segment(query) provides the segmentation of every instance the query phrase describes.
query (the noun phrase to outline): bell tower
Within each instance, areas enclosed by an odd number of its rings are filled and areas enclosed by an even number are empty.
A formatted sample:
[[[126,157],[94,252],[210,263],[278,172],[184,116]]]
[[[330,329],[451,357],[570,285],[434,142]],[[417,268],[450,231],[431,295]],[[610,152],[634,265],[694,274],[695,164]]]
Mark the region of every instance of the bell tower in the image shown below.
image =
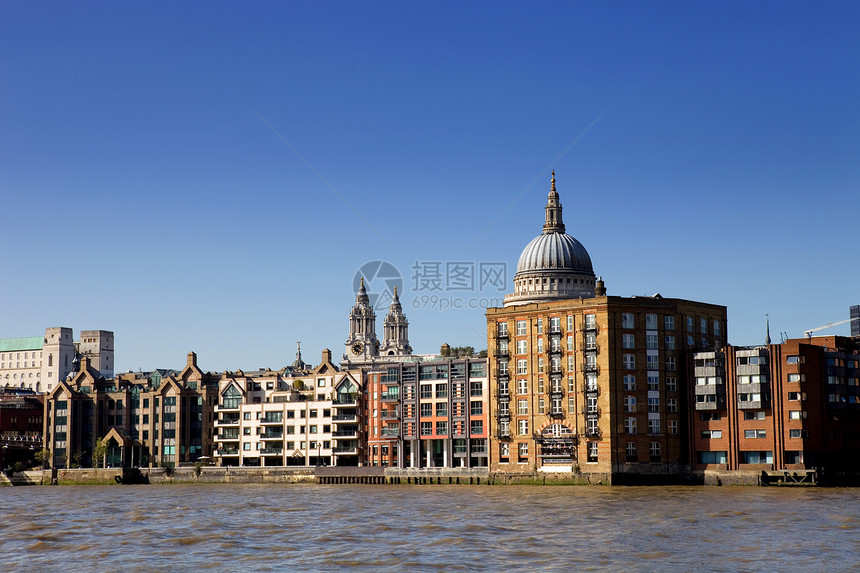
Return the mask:
[[[375,330],[375,312],[370,304],[362,276],[359,290],[356,297],[356,302],[349,315],[349,335],[345,345],[345,360],[354,362],[370,360],[379,355],[379,343]]]
[[[394,287],[394,294],[390,306],[389,311],[384,320],[383,325],[383,341],[381,351],[382,356],[398,356],[411,355],[412,351],[408,339],[408,321],[403,313],[396,286]]]

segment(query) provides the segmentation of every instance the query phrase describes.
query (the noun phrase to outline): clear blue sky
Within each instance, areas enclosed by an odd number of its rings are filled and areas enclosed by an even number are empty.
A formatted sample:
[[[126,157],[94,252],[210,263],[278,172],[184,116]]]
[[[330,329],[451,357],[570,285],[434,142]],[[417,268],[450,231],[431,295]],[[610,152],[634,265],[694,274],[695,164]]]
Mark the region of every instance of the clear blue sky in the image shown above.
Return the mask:
[[[205,370],[278,367],[293,360],[296,339],[302,341],[305,359],[317,363],[322,347],[342,354],[356,270],[370,260],[390,261],[404,277],[402,296],[415,352],[436,352],[441,343],[486,347],[483,310],[437,310],[413,285],[414,262],[506,262],[506,291],[442,292],[466,301],[510,292],[516,260],[525,244],[541,230],[550,169],[555,168],[568,231],[586,246],[611,295],[660,294],[727,305],[730,343],[761,343],[768,312],[774,337],[848,318],[848,306],[860,303],[858,248],[860,157],[860,6],[855,2],[243,2],[42,2],[0,3],[0,337],[37,336],[49,325],[115,331],[118,369],[178,367],[192,349]],[[846,324],[825,332],[848,334]]]

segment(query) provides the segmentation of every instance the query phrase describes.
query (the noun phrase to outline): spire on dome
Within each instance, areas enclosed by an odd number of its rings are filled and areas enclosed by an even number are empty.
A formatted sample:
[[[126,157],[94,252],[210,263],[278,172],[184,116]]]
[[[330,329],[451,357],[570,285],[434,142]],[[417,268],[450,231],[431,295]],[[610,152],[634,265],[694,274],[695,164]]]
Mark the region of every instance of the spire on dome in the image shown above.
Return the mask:
[[[555,174],[553,169],[551,181],[551,189],[549,193],[546,208],[546,217],[543,229],[543,234],[552,233],[565,233],[565,227],[562,218],[562,208],[556,186]]]

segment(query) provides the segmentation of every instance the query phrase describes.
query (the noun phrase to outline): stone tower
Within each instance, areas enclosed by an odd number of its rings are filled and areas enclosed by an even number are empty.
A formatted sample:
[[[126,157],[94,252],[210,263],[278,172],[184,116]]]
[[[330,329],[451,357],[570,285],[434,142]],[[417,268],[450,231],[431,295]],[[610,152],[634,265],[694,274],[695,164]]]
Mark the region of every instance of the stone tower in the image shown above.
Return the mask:
[[[375,330],[375,313],[370,303],[362,277],[355,304],[349,315],[349,334],[345,347],[345,357],[347,361],[367,361],[379,356],[379,343]]]
[[[383,324],[383,339],[381,353],[384,356],[402,356],[411,355],[412,351],[408,339],[408,321],[403,313],[396,286],[388,313],[385,318]]]

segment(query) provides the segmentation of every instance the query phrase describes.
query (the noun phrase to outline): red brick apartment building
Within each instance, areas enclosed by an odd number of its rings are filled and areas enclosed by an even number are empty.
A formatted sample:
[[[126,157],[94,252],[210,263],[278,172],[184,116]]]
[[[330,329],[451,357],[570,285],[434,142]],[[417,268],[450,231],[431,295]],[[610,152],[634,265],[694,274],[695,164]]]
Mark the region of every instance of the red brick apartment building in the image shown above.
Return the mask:
[[[858,471],[860,465],[860,339],[834,336],[787,340],[783,343],[750,348],[728,346],[716,351],[692,354],[694,391],[691,395],[691,456],[697,469],[758,470],[797,470],[821,468],[827,471]]]

